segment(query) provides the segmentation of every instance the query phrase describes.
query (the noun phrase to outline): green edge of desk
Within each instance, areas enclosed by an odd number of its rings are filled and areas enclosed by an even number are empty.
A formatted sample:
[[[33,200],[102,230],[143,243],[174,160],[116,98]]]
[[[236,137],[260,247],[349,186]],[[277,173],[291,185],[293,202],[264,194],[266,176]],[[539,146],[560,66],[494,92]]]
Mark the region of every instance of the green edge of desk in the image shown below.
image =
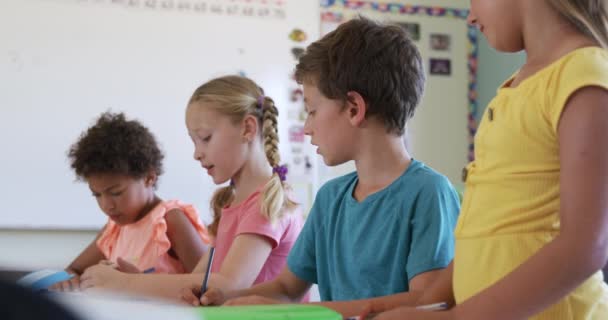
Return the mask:
[[[310,319],[325,320],[342,320],[342,316],[338,313],[334,311],[321,306],[297,304],[281,304],[279,305],[264,305],[242,306],[208,307],[203,307],[196,309],[202,319],[209,320],[235,320],[252,319],[277,320],[281,319],[298,320]]]

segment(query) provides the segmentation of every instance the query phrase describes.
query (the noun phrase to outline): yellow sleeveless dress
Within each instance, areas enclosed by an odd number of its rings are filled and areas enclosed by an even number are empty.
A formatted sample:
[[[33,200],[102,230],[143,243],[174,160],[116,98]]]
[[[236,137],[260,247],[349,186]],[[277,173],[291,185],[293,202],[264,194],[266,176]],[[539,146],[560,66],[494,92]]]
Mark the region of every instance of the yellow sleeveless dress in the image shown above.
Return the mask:
[[[454,264],[454,292],[457,303],[461,303],[502,278],[552,240],[560,231],[559,211],[560,207],[560,169],[558,135],[557,131],[559,119],[569,97],[580,88],[588,86],[598,86],[608,89],[608,51],[600,48],[590,47],[573,51],[525,80],[515,88],[502,86],[486,110],[475,138],[475,161],[469,164],[462,173],[465,180],[465,191],[461,212],[455,233],[456,245]],[[601,271],[592,276],[565,298],[531,319],[561,320],[608,319],[608,290]],[[548,270],[560,266],[547,266]]]

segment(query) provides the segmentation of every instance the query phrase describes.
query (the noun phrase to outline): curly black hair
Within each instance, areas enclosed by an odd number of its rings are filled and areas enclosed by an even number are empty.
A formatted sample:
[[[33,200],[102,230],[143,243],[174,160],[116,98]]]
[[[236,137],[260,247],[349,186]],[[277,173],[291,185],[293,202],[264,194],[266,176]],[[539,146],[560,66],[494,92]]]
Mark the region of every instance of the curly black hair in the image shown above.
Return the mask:
[[[127,120],[123,113],[116,113],[104,112],[97,120],[95,124],[82,133],[77,142],[72,145],[67,153],[71,162],[71,166],[80,180],[96,174],[121,174],[139,179],[145,177],[150,171],[154,171],[158,177],[163,173],[162,162],[164,156],[151,132],[137,120]]]

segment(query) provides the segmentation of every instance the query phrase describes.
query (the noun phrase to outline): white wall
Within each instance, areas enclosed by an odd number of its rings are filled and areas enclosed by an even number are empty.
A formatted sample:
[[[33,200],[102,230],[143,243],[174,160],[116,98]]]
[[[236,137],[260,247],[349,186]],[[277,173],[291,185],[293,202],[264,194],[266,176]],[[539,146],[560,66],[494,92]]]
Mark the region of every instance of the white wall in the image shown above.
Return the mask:
[[[95,238],[96,232],[92,231],[55,231],[33,230],[0,230],[0,269],[23,270],[35,270],[43,268],[64,268]]]

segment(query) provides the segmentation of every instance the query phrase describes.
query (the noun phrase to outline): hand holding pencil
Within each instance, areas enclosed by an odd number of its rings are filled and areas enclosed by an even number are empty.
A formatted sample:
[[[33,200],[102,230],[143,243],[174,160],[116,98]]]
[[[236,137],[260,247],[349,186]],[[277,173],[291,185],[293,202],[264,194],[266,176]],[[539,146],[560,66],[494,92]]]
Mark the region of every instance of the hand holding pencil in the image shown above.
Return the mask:
[[[211,247],[209,252],[209,256],[205,273],[201,286],[195,285],[181,290],[181,300],[182,300],[194,306],[205,305],[221,305],[224,301],[223,295],[221,291],[216,289],[209,289],[208,286],[209,279],[212,267],[215,250],[215,248]]]

